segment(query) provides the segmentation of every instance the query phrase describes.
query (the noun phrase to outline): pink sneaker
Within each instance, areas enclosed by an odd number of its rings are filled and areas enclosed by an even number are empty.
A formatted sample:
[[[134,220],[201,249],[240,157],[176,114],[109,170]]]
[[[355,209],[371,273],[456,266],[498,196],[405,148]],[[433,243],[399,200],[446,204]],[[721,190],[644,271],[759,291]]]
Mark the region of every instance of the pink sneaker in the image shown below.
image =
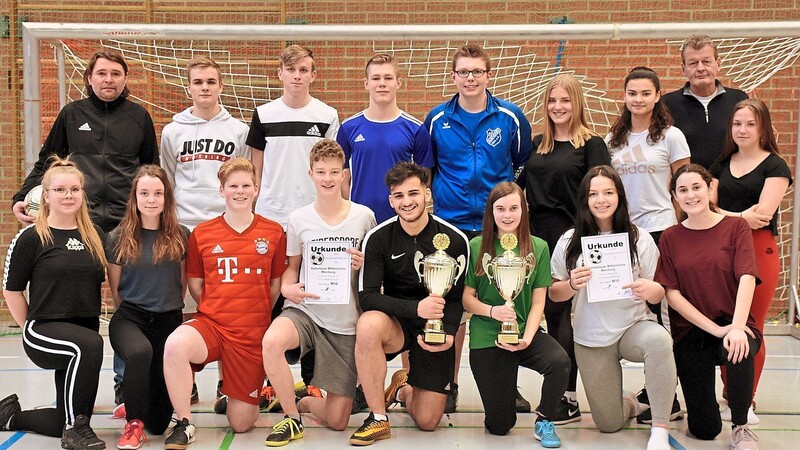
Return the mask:
[[[143,430],[143,423],[139,420],[132,420],[126,423],[124,431],[117,444],[117,448],[121,450],[132,450],[141,449],[142,443],[148,441]]]
[[[114,419],[126,419],[126,412],[125,405],[124,403],[120,403],[120,404],[116,406],[112,412],[112,414],[111,418]]]

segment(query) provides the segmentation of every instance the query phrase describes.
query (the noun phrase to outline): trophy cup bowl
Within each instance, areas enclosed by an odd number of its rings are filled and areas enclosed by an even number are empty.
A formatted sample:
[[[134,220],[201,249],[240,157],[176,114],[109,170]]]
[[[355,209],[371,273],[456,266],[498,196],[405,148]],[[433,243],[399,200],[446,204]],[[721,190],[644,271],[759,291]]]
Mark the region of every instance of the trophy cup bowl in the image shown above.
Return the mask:
[[[490,283],[494,283],[499,293],[505,301],[505,306],[514,307],[514,301],[520,293],[533,271],[533,254],[521,257],[514,254],[513,249],[518,244],[515,235],[507,234],[502,237],[501,244],[506,251],[502,254],[493,258],[488,254],[484,254],[482,261],[483,268]],[[519,343],[519,327],[516,321],[501,322],[501,328],[497,338],[497,342],[515,345]]]
[[[415,269],[429,294],[442,297],[446,295],[460,276],[466,266],[465,257],[461,254],[458,261],[448,255],[444,250],[449,244],[449,240],[445,234],[437,234],[434,238],[434,244],[437,249],[436,252],[423,257],[422,253],[417,250],[414,260]],[[422,340],[429,344],[442,344],[446,342],[446,334],[443,328],[443,323],[441,319],[427,319]],[[419,270],[422,264],[422,271]]]

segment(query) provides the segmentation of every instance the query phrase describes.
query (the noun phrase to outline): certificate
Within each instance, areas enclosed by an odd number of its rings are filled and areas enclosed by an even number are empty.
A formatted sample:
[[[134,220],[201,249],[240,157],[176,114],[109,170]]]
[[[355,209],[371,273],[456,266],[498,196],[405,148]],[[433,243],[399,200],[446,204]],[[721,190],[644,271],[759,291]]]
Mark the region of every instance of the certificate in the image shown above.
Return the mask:
[[[633,298],[633,294],[630,289],[624,289],[620,286],[629,284],[633,281],[631,260],[629,246],[629,235],[625,233],[581,237],[581,245],[584,264],[592,269],[592,273],[587,285],[588,302],[597,302]]]
[[[321,298],[305,298],[305,304],[349,304],[351,296],[351,255],[347,252],[348,244],[344,242],[310,242],[305,245],[303,259],[303,263],[305,274],[305,291],[318,295]]]

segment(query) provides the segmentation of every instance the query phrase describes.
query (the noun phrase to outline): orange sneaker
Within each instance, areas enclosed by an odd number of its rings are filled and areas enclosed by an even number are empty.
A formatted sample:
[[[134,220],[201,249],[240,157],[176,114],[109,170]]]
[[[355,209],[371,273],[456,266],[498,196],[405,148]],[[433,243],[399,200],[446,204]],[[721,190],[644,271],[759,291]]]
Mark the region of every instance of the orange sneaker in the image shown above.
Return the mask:
[[[143,423],[139,420],[130,420],[125,426],[124,431],[117,444],[117,448],[121,450],[132,450],[141,449],[142,443],[148,441],[143,429]]]
[[[120,403],[120,404],[116,406],[112,412],[112,419],[126,419],[126,410],[125,405],[124,403]]]

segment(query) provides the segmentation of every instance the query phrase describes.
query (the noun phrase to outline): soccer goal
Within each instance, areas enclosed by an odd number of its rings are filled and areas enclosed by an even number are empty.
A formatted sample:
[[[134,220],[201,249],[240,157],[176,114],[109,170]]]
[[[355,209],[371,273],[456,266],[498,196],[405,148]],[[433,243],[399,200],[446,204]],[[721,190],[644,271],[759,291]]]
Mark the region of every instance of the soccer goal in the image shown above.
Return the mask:
[[[100,47],[120,50],[130,65],[128,83],[134,100],[148,106],[158,131],[191,102],[187,94],[186,64],[194,55],[209,55],[222,66],[225,88],[221,101],[234,116],[248,123],[255,106],[280,96],[283,89],[276,75],[278,53],[289,42],[302,42],[314,50],[319,74],[311,93],[337,108],[342,118],[362,110],[368,98],[363,86],[363,65],[372,52],[392,53],[400,63],[404,84],[400,94],[400,107],[420,118],[455,92],[449,74],[453,51],[468,41],[482,44],[491,54],[494,66],[490,88],[496,96],[513,101],[524,110],[536,130],[542,119],[541,95],[548,81],[557,73],[573,73],[581,82],[587,97],[591,123],[599,133],[605,134],[617,115],[622,92],[622,80],[630,68],[644,64],[659,72],[665,92],[682,85],[679,50],[681,40],[691,33],[706,33],[718,41],[725,83],[757,96],[771,92],[799,73],[800,22],[751,22],[743,23],[576,24],[520,25],[221,25],[23,23],[25,151],[26,170],[35,162],[43,137],[62,105],[85,96],[82,76],[88,56]],[[772,323],[794,325],[798,301],[798,213],[793,207],[800,193],[792,189],[781,206],[780,237],[784,270],[769,317]],[[797,148],[789,148],[792,133],[797,142],[797,122],[800,106],[797,90],[787,89],[780,99],[761,97],[770,105],[775,123],[782,123],[785,136],[779,139],[783,155],[797,171]]]

